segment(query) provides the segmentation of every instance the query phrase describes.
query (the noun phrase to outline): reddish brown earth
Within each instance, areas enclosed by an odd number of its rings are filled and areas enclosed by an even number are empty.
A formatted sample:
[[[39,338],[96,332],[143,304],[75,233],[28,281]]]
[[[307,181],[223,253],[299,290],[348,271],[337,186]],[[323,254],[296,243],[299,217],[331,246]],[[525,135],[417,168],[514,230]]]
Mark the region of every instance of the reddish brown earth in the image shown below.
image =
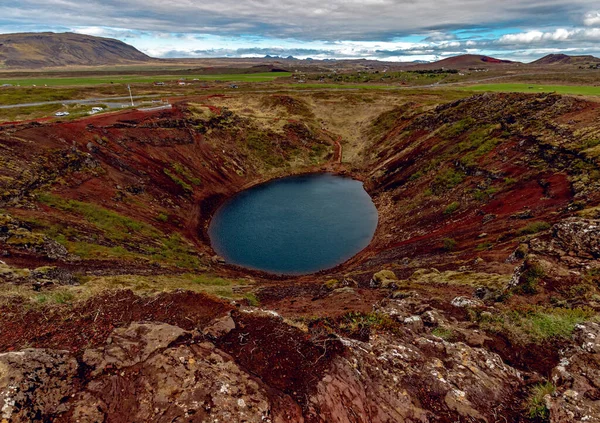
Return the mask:
[[[87,299],[59,305],[32,304],[28,297],[7,297],[0,305],[0,357],[0,405],[11,409],[6,421],[122,421],[423,422],[578,421],[598,409],[598,385],[583,369],[598,375],[600,347],[574,343],[571,333],[540,338],[526,326],[539,314],[583,313],[582,325],[569,327],[575,338],[594,334],[598,309],[599,232],[600,174],[594,142],[600,131],[599,104],[555,95],[485,94],[424,110],[422,105],[407,102],[381,115],[364,130],[365,146],[359,162],[341,163],[343,139],[321,129],[314,111],[300,97],[267,96],[261,107],[286,110],[304,120],[290,119],[279,133],[219,106],[219,98],[198,98],[158,112],[127,111],[68,122],[1,126],[0,131],[0,282],[9,289],[36,289],[48,294],[90,276],[212,274],[225,278],[253,278],[251,287],[261,307],[251,306],[252,300],[231,301],[183,290],[142,296],[128,290],[107,291]],[[362,180],[378,208],[380,221],[370,247],[335,269],[301,277],[279,277],[224,264],[213,253],[205,230],[212,214],[225,199],[241,189],[287,174],[331,170]],[[527,418],[526,404],[531,387],[547,380],[557,389],[545,404],[552,414],[538,420]],[[41,276],[17,276],[16,268],[37,268],[44,264],[59,268]],[[83,244],[97,248],[88,256],[73,247]],[[163,234],[178,234],[181,240],[174,248]],[[194,106],[213,112],[199,118]]]

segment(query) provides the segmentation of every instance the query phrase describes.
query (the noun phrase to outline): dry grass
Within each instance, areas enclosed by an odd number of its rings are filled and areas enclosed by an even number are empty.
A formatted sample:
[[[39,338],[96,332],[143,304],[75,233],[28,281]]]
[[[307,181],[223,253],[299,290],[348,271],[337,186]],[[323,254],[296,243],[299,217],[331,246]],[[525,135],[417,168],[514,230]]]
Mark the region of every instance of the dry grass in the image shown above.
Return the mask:
[[[209,274],[196,274],[190,273],[149,276],[133,275],[101,276],[84,276],[79,278],[80,284],[73,286],[57,286],[53,288],[45,288],[40,291],[33,290],[33,284],[25,279],[30,273],[28,269],[17,269],[0,265],[0,303],[13,303],[16,298],[20,298],[32,304],[57,303],[62,303],[74,301],[84,301],[101,293],[108,290],[129,289],[140,295],[150,295],[162,292],[169,292],[177,290],[183,290],[203,293],[229,299],[238,299],[246,298],[253,302],[257,301],[251,291],[254,281],[247,279],[228,279]],[[21,279],[8,278],[9,273],[15,275]],[[2,280],[7,281],[12,280],[19,283],[6,282],[1,284]]]

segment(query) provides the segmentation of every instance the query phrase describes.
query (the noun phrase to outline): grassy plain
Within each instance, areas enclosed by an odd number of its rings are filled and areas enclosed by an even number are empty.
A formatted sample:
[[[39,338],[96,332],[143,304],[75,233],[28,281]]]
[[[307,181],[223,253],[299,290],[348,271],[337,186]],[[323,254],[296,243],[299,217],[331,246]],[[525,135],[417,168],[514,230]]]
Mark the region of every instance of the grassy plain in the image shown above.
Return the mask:
[[[202,81],[212,81],[263,82],[267,82],[282,77],[288,77],[292,74],[288,72],[266,72],[262,73],[242,74],[188,75],[182,75],[172,74],[145,76],[143,75],[117,75],[89,76],[83,75],[79,77],[38,77],[16,78],[8,78],[0,79],[0,85],[7,84],[26,86],[47,86],[51,87],[62,86],[84,86],[104,84],[123,83],[151,83],[155,81],[173,81],[184,79],[188,82],[195,79]]]
[[[596,96],[600,95],[600,86],[587,86],[565,85],[542,85],[519,83],[498,83],[494,84],[480,84],[460,88],[467,91],[506,92],[517,92],[532,93],[553,92],[558,94],[571,95],[592,95]]]

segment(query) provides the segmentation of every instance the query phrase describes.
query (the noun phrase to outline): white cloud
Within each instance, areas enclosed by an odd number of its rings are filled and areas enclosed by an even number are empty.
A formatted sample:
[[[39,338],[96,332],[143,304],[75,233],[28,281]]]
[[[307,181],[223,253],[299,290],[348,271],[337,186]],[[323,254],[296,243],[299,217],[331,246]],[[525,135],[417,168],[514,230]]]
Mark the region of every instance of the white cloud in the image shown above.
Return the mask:
[[[600,12],[588,12],[584,17],[584,18],[583,22],[585,26],[600,26]]]
[[[584,28],[586,29],[577,28],[569,30],[560,28],[550,32],[543,32],[538,30],[534,30],[522,33],[508,34],[501,36],[496,43],[509,45],[518,44],[533,44],[549,42],[562,42],[581,41],[586,42],[600,41],[600,28]]]

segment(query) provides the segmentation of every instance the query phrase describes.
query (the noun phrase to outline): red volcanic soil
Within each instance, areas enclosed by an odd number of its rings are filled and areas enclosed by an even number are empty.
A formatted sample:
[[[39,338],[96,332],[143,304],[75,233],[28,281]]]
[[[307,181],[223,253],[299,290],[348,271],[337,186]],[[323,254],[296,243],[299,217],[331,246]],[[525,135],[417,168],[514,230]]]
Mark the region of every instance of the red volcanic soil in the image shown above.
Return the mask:
[[[139,297],[129,290],[109,292],[72,306],[48,307],[42,306],[32,309],[27,309],[21,304],[4,305],[0,307],[0,351],[18,350],[25,347],[64,349],[79,353],[82,349],[103,344],[114,329],[138,321],[163,322],[189,330],[204,326],[212,320],[225,314],[233,308],[229,303],[206,295],[189,292],[164,293],[154,297]]]

